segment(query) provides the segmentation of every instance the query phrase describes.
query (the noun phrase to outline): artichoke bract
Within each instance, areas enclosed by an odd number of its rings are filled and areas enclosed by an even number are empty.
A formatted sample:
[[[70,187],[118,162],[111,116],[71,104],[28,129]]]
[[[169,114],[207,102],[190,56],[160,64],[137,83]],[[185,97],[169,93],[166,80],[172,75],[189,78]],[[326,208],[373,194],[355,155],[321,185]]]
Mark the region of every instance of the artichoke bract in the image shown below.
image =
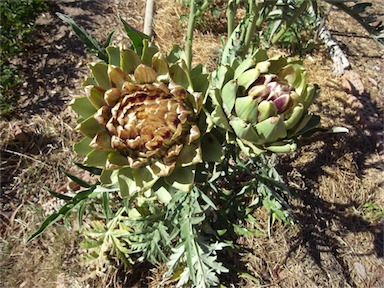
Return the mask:
[[[238,144],[241,149],[248,155],[257,155],[266,151],[277,152],[291,152],[297,148],[297,137],[313,130],[319,123],[319,117],[308,112],[308,108],[318,93],[317,85],[308,84],[305,71],[300,62],[277,56],[270,59],[264,50],[258,50],[251,56],[241,61],[236,59],[229,65],[221,65],[212,75],[213,87],[210,92],[213,107],[211,117],[216,126],[223,128],[227,131],[228,137]]]
[[[194,165],[202,161],[201,144],[200,138],[203,134],[198,125],[205,88],[194,90],[191,73],[186,70],[181,59],[171,64],[166,58],[161,56],[155,46],[145,45],[141,58],[131,49],[110,46],[106,49],[109,56],[109,64],[102,62],[89,65],[92,76],[85,81],[86,96],[73,99],[72,107],[81,117],[76,128],[86,137],[75,145],[75,151],[86,156],[84,164],[104,168],[100,182],[107,184],[119,183],[120,192],[123,197],[142,191],[147,191],[163,176],[166,184],[188,192],[194,180]],[[202,82],[202,74],[195,72],[197,78]],[[148,191],[147,196],[152,194]]]

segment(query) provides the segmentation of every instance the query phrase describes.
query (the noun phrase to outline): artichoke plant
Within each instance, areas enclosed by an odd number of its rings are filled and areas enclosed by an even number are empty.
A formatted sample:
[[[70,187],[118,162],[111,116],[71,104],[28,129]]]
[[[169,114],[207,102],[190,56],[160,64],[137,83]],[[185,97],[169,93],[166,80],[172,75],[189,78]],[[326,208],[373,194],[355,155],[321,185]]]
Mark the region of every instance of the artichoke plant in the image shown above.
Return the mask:
[[[81,117],[76,128],[86,137],[74,147],[79,154],[86,156],[84,164],[104,168],[100,181],[105,184],[119,183],[119,190],[123,197],[142,191],[149,197],[152,193],[150,189],[161,177],[165,180],[162,186],[167,185],[187,191],[191,188],[194,180],[194,166],[202,161],[201,136],[205,134],[204,121],[199,121],[203,103],[207,77],[198,69],[188,71],[182,59],[176,59],[174,53],[167,58],[161,56],[156,47],[145,43],[141,57],[131,49],[111,46],[106,49],[109,57],[109,64],[102,62],[89,65],[93,77],[86,79],[85,86],[87,95],[73,100],[72,107]],[[193,79],[199,79],[199,87],[193,83]],[[167,194],[164,201],[168,201],[171,196]],[[167,59],[173,59],[172,64]]]
[[[213,87],[210,93],[213,106],[211,115],[213,123],[227,131],[228,139],[236,142],[246,155],[257,155],[265,151],[278,152],[289,152],[295,150],[297,146],[297,137],[309,132],[319,124],[319,117],[311,114],[308,109],[318,92],[317,86],[307,83],[305,71],[299,62],[280,57],[269,58],[264,50],[258,50],[251,56],[242,61],[234,60],[231,64],[220,66],[213,74],[212,79]]]

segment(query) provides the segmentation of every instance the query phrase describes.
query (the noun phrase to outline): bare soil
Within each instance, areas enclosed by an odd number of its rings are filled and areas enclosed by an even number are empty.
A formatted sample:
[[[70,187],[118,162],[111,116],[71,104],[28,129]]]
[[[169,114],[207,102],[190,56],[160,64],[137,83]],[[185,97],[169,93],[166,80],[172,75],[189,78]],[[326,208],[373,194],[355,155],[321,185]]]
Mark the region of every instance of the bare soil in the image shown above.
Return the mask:
[[[348,134],[320,135],[305,142],[299,152],[280,157],[278,169],[298,197],[291,200],[296,220],[296,225],[285,227],[280,223],[275,223],[270,236],[241,238],[239,242],[250,251],[239,256],[233,255],[235,267],[248,272],[252,277],[227,275],[223,280],[228,287],[384,287],[384,219],[383,156],[384,53],[359,25],[347,15],[333,8],[326,24],[351,62],[351,69],[343,77],[332,74],[332,64],[325,49],[320,48],[304,58],[310,81],[320,85],[323,92],[311,109],[322,117],[322,124],[327,127],[344,126],[350,130]],[[115,43],[127,42],[118,19],[119,15],[137,29],[142,29],[144,13],[144,1],[127,0],[93,1],[60,0],[50,2],[51,12],[42,14],[39,20],[41,27],[33,37],[34,44],[29,47],[26,59],[16,61],[24,71],[25,81],[18,89],[21,95],[18,111],[0,120],[1,149],[0,272],[1,287],[158,287],[164,267],[145,265],[125,274],[120,268],[109,267],[103,277],[97,277],[81,263],[78,244],[82,237],[76,233],[76,220],[70,228],[59,224],[49,228],[43,236],[27,245],[25,241],[49,213],[55,211],[62,203],[50,196],[46,189],[59,190],[68,183],[61,170],[74,171],[72,161],[77,159],[71,148],[78,138],[74,130],[76,116],[68,107],[69,101],[83,93],[81,84],[88,72],[86,64],[97,59],[88,55],[74,33],[53,13],[58,12],[69,15],[102,42],[111,30],[116,29]],[[156,4],[154,26],[155,41],[165,51],[169,50],[174,42],[183,45],[186,22],[179,19],[186,10],[172,0],[158,0]],[[195,31],[194,48],[194,61],[204,63],[213,68],[219,52],[221,37],[225,31],[216,24],[214,30]],[[260,230],[268,231],[268,215],[261,209],[256,216],[260,219]],[[379,0],[372,0],[374,13],[384,21],[384,9]]]

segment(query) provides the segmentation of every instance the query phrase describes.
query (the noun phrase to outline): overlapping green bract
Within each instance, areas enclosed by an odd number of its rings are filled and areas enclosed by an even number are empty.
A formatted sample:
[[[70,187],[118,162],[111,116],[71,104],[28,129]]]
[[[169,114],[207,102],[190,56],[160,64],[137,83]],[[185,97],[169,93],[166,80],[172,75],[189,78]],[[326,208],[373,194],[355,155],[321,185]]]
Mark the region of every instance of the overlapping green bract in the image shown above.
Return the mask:
[[[244,60],[234,60],[231,64],[220,66],[212,75],[212,88],[210,92],[210,97],[212,101],[212,110],[211,117],[213,123],[226,131],[228,140],[235,143],[248,155],[258,155],[266,151],[277,152],[287,152],[294,151],[297,146],[297,137],[314,129],[319,123],[319,117],[308,112],[308,108],[319,91],[316,85],[308,84],[305,71],[300,62],[281,57],[268,58],[267,53],[263,50],[259,50]]]
[[[86,137],[74,147],[79,154],[87,156],[83,164],[105,168],[100,179],[103,184],[112,184],[119,183],[120,195],[124,197],[145,191],[148,198],[154,191],[152,187],[160,178],[165,179],[160,188],[171,186],[179,190],[190,191],[194,182],[195,165],[202,162],[202,136],[206,134],[207,126],[202,115],[203,101],[208,85],[206,76],[200,66],[188,72],[181,54],[177,54],[177,48],[166,58],[159,53],[156,46],[151,46],[145,39],[141,57],[131,49],[111,46],[106,49],[110,63],[100,62],[89,65],[92,76],[85,81],[86,96],[74,99],[71,106],[81,117],[76,128]],[[160,200],[167,202],[170,198],[169,189],[161,189]]]

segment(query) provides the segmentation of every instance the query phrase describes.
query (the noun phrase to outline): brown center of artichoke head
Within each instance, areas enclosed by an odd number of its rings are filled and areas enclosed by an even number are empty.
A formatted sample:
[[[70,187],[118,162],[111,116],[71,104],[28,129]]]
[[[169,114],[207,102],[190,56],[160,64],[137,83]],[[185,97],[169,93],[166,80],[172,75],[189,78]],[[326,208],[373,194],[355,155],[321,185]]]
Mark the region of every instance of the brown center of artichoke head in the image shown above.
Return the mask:
[[[162,88],[151,86],[145,83],[139,90],[126,92],[122,91],[122,95],[119,102],[111,109],[111,118],[106,126],[112,138],[111,146],[122,154],[134,158],[145,158],[158,159],[166,155],[169,149],[184,142],[185,135],[189,129],[190,125],[188,120],[193,113],[182,98],[176,96]]]

